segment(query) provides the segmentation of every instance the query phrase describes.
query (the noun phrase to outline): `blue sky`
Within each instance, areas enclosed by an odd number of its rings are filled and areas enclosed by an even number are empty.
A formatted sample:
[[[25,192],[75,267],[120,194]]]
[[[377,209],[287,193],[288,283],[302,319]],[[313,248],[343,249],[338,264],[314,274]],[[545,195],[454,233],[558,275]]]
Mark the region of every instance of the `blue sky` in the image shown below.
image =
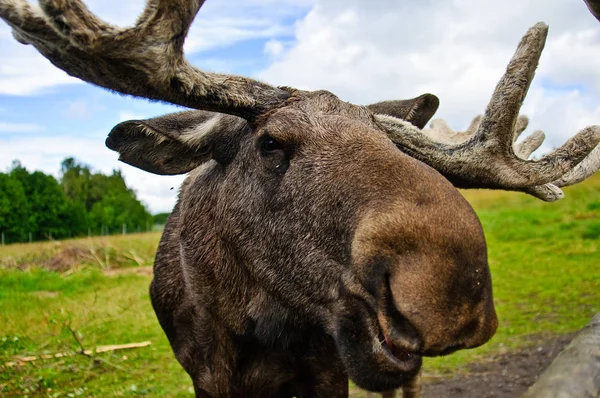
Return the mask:
[[[444,117],[455,129],[464,128],[473,117],[482,112],[491,93],[522,34],[537,21],[546,21],[552,28],[537,76],[522,111],[531,118],[531,131],[542,128],[549,136],[542,152],[558,145],[587,125],[600,124],[600,25],[588,12],[582,0],[459,0],[407,0],[208,0],[196,19],[186,42],[186,54],[193,64],[212,71],[254,76],[273,84],[289,85],[304,89],[329,89],[343,99],[363,104],[385,99],[413,97],[424,92],[433,92],[442,99],[438,117]],[[177,110],[172,106],[119,96],[69,77],[52,66],[29,46],[20,45],[13,40],[8,27],[0,21],[0,169],[7,169],[13,159],[19,159],[26,167],[56,174],[63,158],[72,156],[104,172],[121,167],[127,180],[153,212],[171,210],[182,177],[157,177],[117,162],[117,155],[104,147],[104,139],[114,125],[124,120],[151,117]],[[106,21],[123,25],[132,23],[143,5],[143,0],[90,0],[85,3]]]
[[[104,139],[113,126],[124,120],[151,117],[182,109],[170,105],[121,96],[65,76],[40,56],[29,46],[18,45],[10,36],[9,28],[0,22],[0,58],[4,60],[0,70],[0,146],[1,150],[0,168],[7,169],[14,158],[30,169],[39,169],[57,175],[61,160],[71,155],[99,170],[109,172],[114,168],[121,168],[129,184],[133,186],[153,212],[168,211],[173,206],[176,190],[171,189],[181,183],[183,177],[154,177],[117,162],[117,154],[104,147]],[[199,15],[186,44],[186,53],[192,63],[204,69],[233,74],[252,75],[266,68],[274,55],[273,42],[277,52],[293,43],[294,24],[310,10],[311,2],[281,2],[277,12],[270,10],[275,1],[250,0],[226,2],[209,1]],[[143,4],[141,0],[125,2],[125,9],[131,13],[126,16],[120,1],[86,1],[92,10],[113,23],[127,24],[134,21]],[[219,35],[216,41],[207,40],[203,35]]]

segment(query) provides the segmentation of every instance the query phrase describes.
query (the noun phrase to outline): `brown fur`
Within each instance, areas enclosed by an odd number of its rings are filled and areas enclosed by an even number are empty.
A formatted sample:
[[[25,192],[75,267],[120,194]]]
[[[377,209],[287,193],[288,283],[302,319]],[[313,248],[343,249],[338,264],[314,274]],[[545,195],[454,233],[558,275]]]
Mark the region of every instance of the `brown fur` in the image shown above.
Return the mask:
[[[408,100],[392,101],[385,101],[367,106],[368,109],[375,114],[389,115],[409,122],[418,128],[423,129],[439,107],[439,100],[435,95],[429,94],[424,94],[416,98]]]
[[[122,161],[157,172],[176,164],[178,173],[187,171],[183,159],[165,163],[161,159],[175,159],[177,154],[197,160],[188,164],[193,170],[181,189],[179,201],[167,225],[157,255],[151,293],[154,308],[180,362],[192,377],[198,395],[219,397],[240,396],[347,396],[347,376],[364,388],[383,392],[412,379],[420,367],[420,355],[438,355],[484,343],[494,333],[497,323],[493,307],[485,244],[479,221],[468,204],[452,186],[433,169],[399,152],[377,125],[368,109],[339,101],[329,92],[297,93],[295,100],[261,120],[259,126],[237,125],[233,117],[196,112],[145,121],[124,122],[112,131],[106,144],[121,153]],[[378,340],[380,329],[396,346],[413,352],[413,361],[397,362]],[[267,153],[261,148],[267,135],[280,145]]]

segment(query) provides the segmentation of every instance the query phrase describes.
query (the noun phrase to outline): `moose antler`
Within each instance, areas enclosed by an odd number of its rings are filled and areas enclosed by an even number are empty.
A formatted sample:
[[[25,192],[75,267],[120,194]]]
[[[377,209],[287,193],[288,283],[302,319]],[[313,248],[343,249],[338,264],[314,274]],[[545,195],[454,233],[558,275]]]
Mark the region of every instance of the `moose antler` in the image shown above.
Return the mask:
[[[107,24],[92,14],[80,0],[40,0],[42,11],[33,7],[25,0],[0,0],[0,17],[12,27],[15,38],[25,44],[31,44],[55,65],[71,75],[105,88],[125,94],[163,101],[192,108],[221,112],[243,117],[250,121],[289,97],[290,92],[244,77],[204,72],[190,65],[183,55],[183,44],[191,23],[204,2],[203,0],[150,0],[134,27],[120,28]]]
[[[434,140],[450,144],[458,144],[466,141],[476,134],[484,115],[477,115],[471,122],[468,128],[464,131],[455,131],[442,119],[435,119],[430,122],[429,128],[423,128],[422,133]],[[532,152],[539,148],[545,137],[544,133],[540,131],[536,131],[521,144],[514,146],[515,153],[526,160]],[[529,118],[521,114],[518,118],[513,131],[513,142],[516,141],[527,127],[529,123]],[[521,148],[522,144],[525,147]]]
[[[494,188],[529,192],[539,197],[552,199],[561,195],[553,187],[543,185],[556,181],[568,185],[597,167],[598,155],[595,151],[583,165],[576,167],[600,143],[600,127],[594,126],[584,129],[562,146],[539,160],[526,160],[516,154],[513,145],[516,133],[525,130],[517,123],[520,108],[534,75],[546,39],[548,26],[539,22],[525,34],[508,66],[505,74],[496,87],[484,116],[463,133],[450,134],[450,140],[436,141],[426,136],[422,131],[399,119],[383,115],[375,115],[376,120],[387,131],[389,136],[401,150],[438,170],[456,186],[466,188]],[[532,149],[541,136],[538,132],[528,143]],[[528,152],[531,148],[523,148],[521,156]]]
[[[574,168],[559,179],[549,184],[526,188],[525,192],[549,202],[558,200],[563,198],[564,194],[559,187],[573,185],[584,180],[600,169],[600,145],[598,145],[585,159]],[[463,132],[453,131],[443,119],[435,119],[431,121],[430,127],[422,130],[424,134],[434,140],[441,142],[458,144],[467,141],[477,132],[483,116],[479,115],[474,118],[468,128]],[[534,151],[540,147],[545,138],[544,132],[538,130],[533,133],[517,144],[516,141],[528,126],[529,120],[526,116],[519,116],[513,134],[513,151],[519,158],[527,160]]]

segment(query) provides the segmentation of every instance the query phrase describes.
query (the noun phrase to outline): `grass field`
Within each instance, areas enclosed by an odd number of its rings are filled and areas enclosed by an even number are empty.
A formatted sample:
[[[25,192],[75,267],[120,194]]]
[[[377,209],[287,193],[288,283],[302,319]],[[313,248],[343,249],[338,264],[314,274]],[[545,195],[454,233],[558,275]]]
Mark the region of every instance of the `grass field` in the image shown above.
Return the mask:
[[[144,234],[0,247],[0,396],[98,397],[111,396],[145,396],[164,397],[191,396],[191,383],[174,358],[152,311],[148,297],[149,272],[147,266],[151,264],[159,233]],[[545,203],[523,194],[485,191],[468,191],[465,195],[478,212],[486,231],[496,304],[500,322],[498,332],[491,342],[478,349],[460,352],[447,357],[425,360],[425,372],[438,375],[465,371],[468,362],[485,360],[495,354],[519,348],[556,335],[575,331],[583,326],[600,307],[600,173],[587,182],[566,190],[567,198],[557,203]],[[130,343],[152,341],[149,347],[87,355],[78,354],[81,350],[103,345]],[[57,353],[74,354],[58,358],[42,359],[20,364],[14,358]]]

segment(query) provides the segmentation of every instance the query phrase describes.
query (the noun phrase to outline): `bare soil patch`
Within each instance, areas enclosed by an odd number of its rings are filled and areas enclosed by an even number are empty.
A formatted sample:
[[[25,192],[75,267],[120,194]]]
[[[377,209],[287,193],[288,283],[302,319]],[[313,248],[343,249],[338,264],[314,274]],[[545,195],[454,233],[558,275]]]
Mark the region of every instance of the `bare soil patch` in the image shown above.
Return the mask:
[[[549,366],[552,361],[572,339],[575,335],[567,335],[551,339],[545,339],[531,347],[526,349],[496,356],[488,362],[472,364],[469,368],[469,373],[439,382],[431,383],[424,383],[422,398],[512,398],[521,396],[537,379],[542,372]]]

